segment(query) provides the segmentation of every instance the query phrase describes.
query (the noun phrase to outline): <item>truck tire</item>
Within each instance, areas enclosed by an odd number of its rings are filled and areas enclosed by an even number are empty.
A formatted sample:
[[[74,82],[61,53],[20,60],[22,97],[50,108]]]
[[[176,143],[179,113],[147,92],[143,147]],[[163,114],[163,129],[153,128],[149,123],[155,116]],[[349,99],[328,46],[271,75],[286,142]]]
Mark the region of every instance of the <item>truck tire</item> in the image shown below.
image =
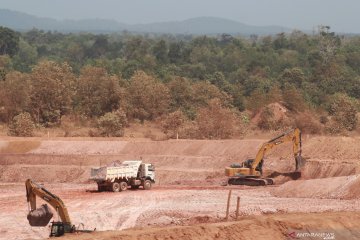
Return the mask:
[[[150,180],[147,180],[145,181],[143,186],[144,190],[150,190],[151,189],[151,185],[152,185]]]
[[[105,191],[105,187],[100,185],[98,185],[98,192],[102,192]]]
[[[114,182],[113,184],[112,182],[111,188],[113,192],[119,192],[120,190],[120,184],[116,182]]]
[[[127,190],[128,186],[126,182],[120,182],[120,191],[124,191]]]

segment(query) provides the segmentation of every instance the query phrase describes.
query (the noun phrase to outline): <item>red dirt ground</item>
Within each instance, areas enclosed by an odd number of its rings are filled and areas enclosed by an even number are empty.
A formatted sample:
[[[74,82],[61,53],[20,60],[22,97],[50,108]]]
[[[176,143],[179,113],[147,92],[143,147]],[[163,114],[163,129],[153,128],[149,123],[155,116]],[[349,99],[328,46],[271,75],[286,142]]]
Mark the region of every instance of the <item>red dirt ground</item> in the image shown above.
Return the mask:
[[[22,139],[8,138],[0,140],[0,239],[38,239],[48,237],[48,228],[33,228],[28,225],[26,217],[27,211],[24,181],[29,178],[44,184],[47,189],[61,197],[67,206],[74,224],[84,223],[87,228],[95,227],[100,231],[147,227],[143,230],[134,230],[123,232],[133,238],[115,237],[109,232],[93,235],[102,240],[107,236],[113,239],[139,239],[141,235],[149,236],[145,239],[162,239],[213,239],[214,234],[220,234],[218,239],[227,239],[232,233],[239,238],[251,221],[257,226],[259,221],[265,221],[259,225],[261,230],[267,223],[272,230],[262,234],[273,234],[284,237],[284,231],[278,227],[290,228],[295,221],[298,230],[306,228],[307,221],[299,223],[300,219],[289,213],[296,213],[315,220],[308,226],[315,229],[327,226],[320,216],[325,216],[344,219],[338,227],[349,225],[351,221],[342,217],[350,215],[359,222],[360,202],[360,137],[321,137],[303,136],[303,155],[307,160],[300,180],[293,181],[285,174],[294,170],[295,163],[292,157],[291,144],[284,144],[267,156],[264,167],[266,174],[275,176],[276,185],[267,187],[221,186],[226,179],[224,175],[224,167],[236,162],[240,162],[255,155],[259,147],[266,139],[227,140],[218,141],[196,140],[187,140],[153,141],[141,139],[122,140],[112,139],[61,139],[45,140],[37,138]],[[155,164],[157,173],[157,183],[151,191],[128,191],[120,193],[105,192],[101,193],[94,192],[96,185],[88,180],[90,168],[102,166],[115,160],[140,159]],[[231,212],[234,217],[236,197],[241,196],[240,216],[249,216],[245,222],[223,223],[227,197],[229,188],[233,190]],[[207,223],[202,227],[167,228],[160,230],[154,227],[193,225],[200,223]],[[355,238],[360,231],[358,227],[353,231],[345,230],[336,234],[349,234]],[[255,215],[266,216],[266,221],[258,217],[250,217]],[[209,229],[209,235],[205,235],[201,229]],[[242,230],[231,230],[233,225]],[[332,219],[327,223],[334,227]],[[159,231],[169,233],[162,236]],[[333,216],[328,212],[336,212]],[[306,213],[322,213],[312,215]]]
[[[122,231],[97,232],[89,234],[84,234],[65,237],[68,239],[85,240],[96,239],[133,240],[140,240],[144,239],[149,240],[177,239],[182,240],[209,240],[218,239],[235,240],[242,239],[257,240],[280,239],[344,239],[348,240],[353,239],[360,239],[360,214],[351,212],[338,212],[334,213],[319,213],[276,214],[268,215],[242,217],[239,221],[194,225],[196,226],[184,226],[134,229]]]

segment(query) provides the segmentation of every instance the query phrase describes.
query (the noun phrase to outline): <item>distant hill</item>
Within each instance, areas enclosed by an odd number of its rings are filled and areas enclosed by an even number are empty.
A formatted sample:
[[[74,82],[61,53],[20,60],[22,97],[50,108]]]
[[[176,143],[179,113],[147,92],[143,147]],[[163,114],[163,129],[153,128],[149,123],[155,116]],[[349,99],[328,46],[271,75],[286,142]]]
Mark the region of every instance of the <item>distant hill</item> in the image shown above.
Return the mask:
[[[34,16],[24,13],[10,10],[0,9],[0,25],[8,27],[16,30],[23,31],[31,30],[33,28],[44,30],[60,31],[67,32],[78,32],[82,31],[95,32],[108,32],[121,31],[126,29],[128,25],[119,23],[113,20],[94,19],[76,20],[67,20],[59,21],[54,19],[48,18],[42,18]]]
[[[133,25],[131,26],[133,30],[141,32],[169,33],[179,33],[202,34],[216,34],[220,33],[239,34],[247,35],[254,34],[273,34],[283,32],[289,32],[292,30],[278,26],[254,26],[248,25],[231,20],[213,17],[199,17],[181,21],[175,21],[155,23]]]
[[[73,20],[63,20],[61,21],[49,18],[41,18],[24,13],[5,9],[0,9],[0,25],[21,31],[26,31],[35,28],[44,30],[48,30],[64,32],[92,32],[96,33],[103,32],[119,32],[124,31],[144,33],[161,33],[184,34],[218,34],[222,33],[248,35],[255,34],[263,35],[266,34],[275,34],[281,32],[289,32],[292,30],[290,29],[278,26],[253,26],[226,19],[211,17],[202,17],[194,18],[182,21],[174,21],[144,24],[124,24],[113,20],[95,19]]]

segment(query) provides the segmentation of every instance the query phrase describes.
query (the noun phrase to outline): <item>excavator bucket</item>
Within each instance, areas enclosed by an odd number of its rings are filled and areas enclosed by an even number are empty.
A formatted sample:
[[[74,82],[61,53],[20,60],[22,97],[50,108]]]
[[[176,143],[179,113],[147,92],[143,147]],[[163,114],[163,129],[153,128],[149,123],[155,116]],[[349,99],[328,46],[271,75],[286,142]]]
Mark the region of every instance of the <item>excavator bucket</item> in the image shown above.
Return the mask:
[[[43,204],[40,208],[37,208],[37,209],[30,212],[29,213],[27,216],[28,221],[31,226],[35,226],[39,227],[43,226],[47,226],[53,216],[53,214],[51,210],[48,206],[47,204]]]
[[[300,156],[296,156],[295,158],[296,164],[296,172],[300,172],[302,167],[304,166],[306,161],[303,157],[299,155]]]

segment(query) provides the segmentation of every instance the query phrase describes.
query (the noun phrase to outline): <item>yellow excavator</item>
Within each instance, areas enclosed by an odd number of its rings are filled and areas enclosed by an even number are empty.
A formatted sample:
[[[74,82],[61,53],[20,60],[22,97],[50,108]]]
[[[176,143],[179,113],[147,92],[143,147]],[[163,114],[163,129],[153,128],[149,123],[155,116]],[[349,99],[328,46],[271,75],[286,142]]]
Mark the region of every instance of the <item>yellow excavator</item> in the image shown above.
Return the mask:
[[[30,205],[30,209],[29,213],[27,217],[31,226],[46,226],[49,222],[53,215],[49,208],[48,208],[46,204],[42,205],[42,207],[37,209],[36,206],[36,196],[44,200],[52,206],[56,211],[61,220],[62,221],[53,221],[51,226],[50,237],[60,237],[66,233],[85,232],[91,232],[96,230],[80,230],[75,228],[75,225],[72,225],[66,206],[60,198],[43,187],[30,179],[27,179],[25,183],[26,189],[26,193],[27,201]]]
[[[228,178],[228,185],[243,185],[256,186],[273,185],[274,183],[273,178],[267,178],[263,177],[263,168],[262,170],[265,154],[267,153],[273,148],[283,143],[289,142],[293,142],[293,153],[295,161],[295,171],[290,175],[299,178],[301,175],[300,168],[305,164],[305,160],[301,156],[302,149],[301,136],[301,132],[297,127],[284,133],[278,136],[263,144],[256,155],[255,159],[249,159],[240,164],[233,164],[229,167],[225,167],[225,174]]]

